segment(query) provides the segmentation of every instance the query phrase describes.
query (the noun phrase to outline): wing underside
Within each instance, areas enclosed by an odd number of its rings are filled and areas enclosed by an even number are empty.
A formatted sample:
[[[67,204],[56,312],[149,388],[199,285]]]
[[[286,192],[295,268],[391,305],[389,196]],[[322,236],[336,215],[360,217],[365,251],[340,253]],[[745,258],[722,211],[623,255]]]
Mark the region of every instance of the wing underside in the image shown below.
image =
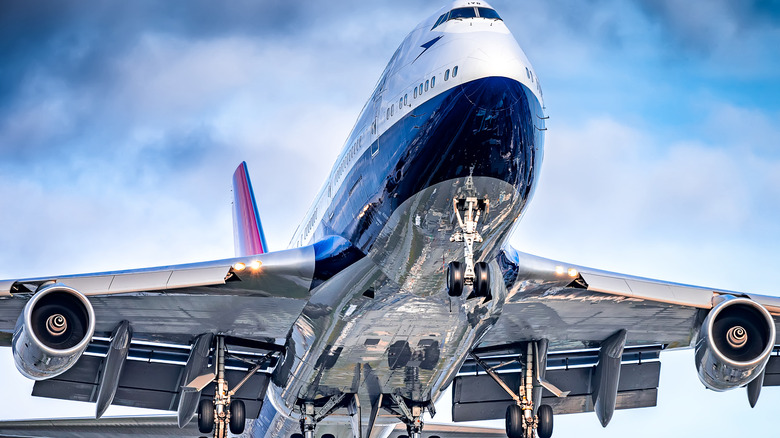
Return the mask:
[[[776,326],[780,312],[780,298],[678,284],[606,272],[545,259],[505,248],[497,261],[507,289],[508,299],[497,322],[483,338],[473,357],[465,362],[453,386],[453,420],[458,421],[499,419],[514,400],[497,382],[484,371],[486,367],[495,372],[509,388],[519,388],[529,345],[544,342],[546,356],[544,380],[560,392],[557,396],[545,387],[538,402],[551,406],[556,414],[594,411],[601,379],[614,378],[617,395],[609,408],[599,414],[604,424],[609,421],[612,410],[655,406],[659,382],[661,352],[666,349],[692,348],[702,323],[714,306],[724,298],[747,298],[763,306],[772,314]],[[776,347],[764,371],[763,386],[777,386],[780,382],[780,358]],[[622,340],[617,350],[621,352],[607,371],[601,369],[607,356],[602,355],[607,343],[617,336]]]
[[[109,404],[179,412],[179,421],[189,421],[199,398],[214,398],[214,382],[186,396],[184,387],[196,377],[214,372],[217,347],[213,334],[221,339],[219,351],[226,351],[226,380],[233,386],[248,376],[233,398],[245,402],[247,419],[257,418],[268,383],[268,374],[275,365],[290,328],[307,301],[314,269],[314,248],[308,247],[292,250],[197,264],[95,274],[48,277],[0,282],[0,345],[9,346],[18,321],[31,298],[44,295],[50,290],[58,288],[80,294],[91,306],[95,324],[94,334],[80,357],[62,373],[36,382],[33,389],[34,396],[96,403],[98,417]],[[143,423],[148,430],[162,427],[160,420]],[[124,347],[117,332],[122,329],[130,342]],[[99,395],[109,387],[114,391],[107,400]],[[108,423],[113,429],[122,430],[122,423]],[[25,359],[32,366],[36,366],[33,359]],[[207,339],[198,348],[200,338]],[[79,423],[73,430],[86,425]]]

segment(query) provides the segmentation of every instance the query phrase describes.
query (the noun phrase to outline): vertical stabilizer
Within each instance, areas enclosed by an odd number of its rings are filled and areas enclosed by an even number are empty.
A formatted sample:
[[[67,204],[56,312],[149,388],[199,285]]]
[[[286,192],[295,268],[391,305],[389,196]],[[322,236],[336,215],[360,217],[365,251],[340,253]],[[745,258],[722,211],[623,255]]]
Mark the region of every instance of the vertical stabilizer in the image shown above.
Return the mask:
[[[246,162],[242,162],[236,170],[233,176],[233,193],[234,197],[233,206],[234,240],[236,256],[243,256],[267,253],[267,246],[261,222],[247,168]]]

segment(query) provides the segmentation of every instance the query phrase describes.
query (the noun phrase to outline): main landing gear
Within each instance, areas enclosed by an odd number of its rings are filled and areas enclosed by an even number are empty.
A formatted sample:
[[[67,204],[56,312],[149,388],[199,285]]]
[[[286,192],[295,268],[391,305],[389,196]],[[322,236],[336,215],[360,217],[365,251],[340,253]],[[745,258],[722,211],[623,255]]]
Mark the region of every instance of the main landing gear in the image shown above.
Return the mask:
[[[487,198],[482,199],[475,196],[453,198],[453,207],[458,223],[459,229],[451,236],[450,241],[455,242],[464,242],[464,262],[453,261],[448,264],[447,279],[448,294],[455,297],[461,296],[465,285],[473,286],[473,290],[469,298],[482,297],[490,297],[490,274],[487,262],[474,263],[474,253],[473,249],[474,243],[478,243],[484,240],[477,230],[477,226],[480,216],[489,212],[489,202]],[[475,193],[471,174],[466,180],[464,189],[471,194]]]
[[[553,430],[553,411],[550,405],[541,405],[542,387],[559,397],[566,397],[569,392],[563,392],[545,380],[544,376],[547,342],[543,340],[528,343],[524,367],[517,393],[507,385],[494,368],[490,367],[474,354],[471,355],[476,361],[514,400],[514,404],[508,405],[506,413],[506,431],[508,438],[540,438],[551,438]]]
[[[259,369],[261,365],[256,365],[232,390],[228,390],[228,383],[225,377],[225,344],[224,337],[217,335],[217,343],[215,351],[216,374],[210,374],[209,380],[201,382],[201,389],[213,381],[216,381],[215,395],[213,400],[203,399],[199,403],[197,412],[199,432],[206,434],[213,433],[213,438],[226,438],[228,434],[227,430],[236,435],[243,433],[246,419],[246,410],[243,400],[230,400],[242,385]]]

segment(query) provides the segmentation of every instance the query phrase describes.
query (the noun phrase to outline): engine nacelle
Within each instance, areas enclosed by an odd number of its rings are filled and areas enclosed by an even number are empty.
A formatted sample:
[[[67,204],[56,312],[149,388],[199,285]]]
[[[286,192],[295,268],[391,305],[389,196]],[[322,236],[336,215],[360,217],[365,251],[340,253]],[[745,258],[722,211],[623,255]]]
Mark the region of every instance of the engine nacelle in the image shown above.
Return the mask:
[[[23,375],[34,380],[42,380],[62,374],[74,365],[86,349],[94,333],[95,327],[94,310],[86,296],[72,288],[59,284],[54,284],[44,288],[33,295],[26,305],[15,327],[12,343],[13,354],[16,366]]]
[[[776,334],[774,322],[768,311],[758,303],[746,298],[728,297],[710,311],[701,327],[695,349],[695,359],[699,378],[707,388],[717,391],[724,391],[745,385],[758,376],[765,368],[774,347]]]

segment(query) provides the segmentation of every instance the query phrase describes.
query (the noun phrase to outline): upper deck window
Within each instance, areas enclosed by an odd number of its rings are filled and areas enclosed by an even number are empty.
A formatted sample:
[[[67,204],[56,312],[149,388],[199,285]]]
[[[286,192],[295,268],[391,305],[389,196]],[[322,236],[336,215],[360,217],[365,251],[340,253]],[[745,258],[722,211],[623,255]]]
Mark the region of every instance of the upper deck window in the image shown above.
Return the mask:
[[[495,10],[489,8],[479,7],[477,8],[480,17],[489,19],[502,20],[501,18]]]

